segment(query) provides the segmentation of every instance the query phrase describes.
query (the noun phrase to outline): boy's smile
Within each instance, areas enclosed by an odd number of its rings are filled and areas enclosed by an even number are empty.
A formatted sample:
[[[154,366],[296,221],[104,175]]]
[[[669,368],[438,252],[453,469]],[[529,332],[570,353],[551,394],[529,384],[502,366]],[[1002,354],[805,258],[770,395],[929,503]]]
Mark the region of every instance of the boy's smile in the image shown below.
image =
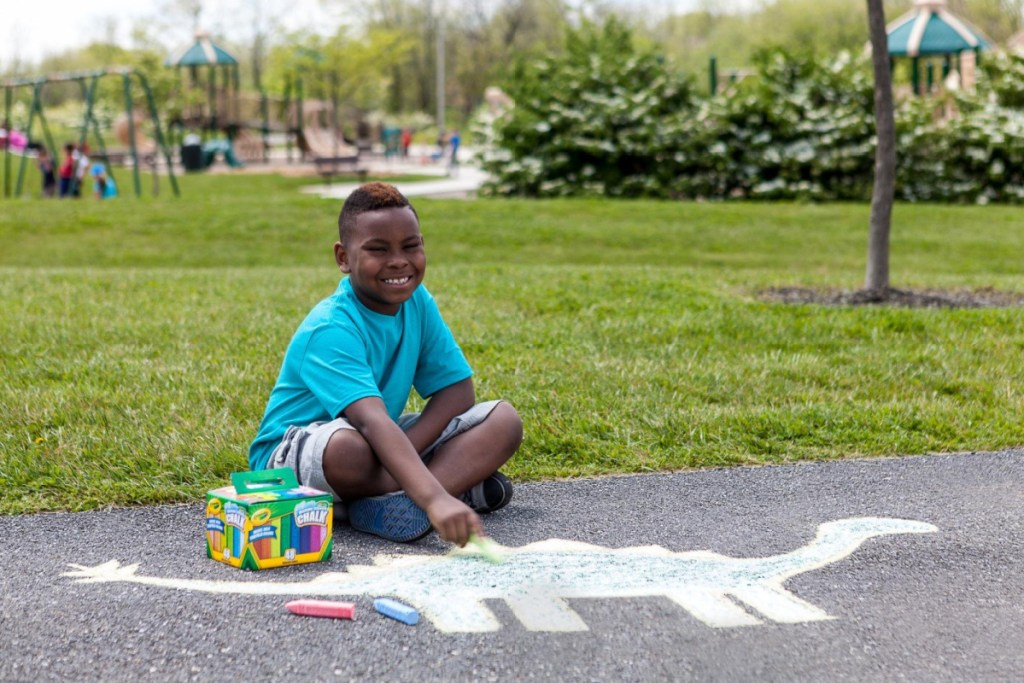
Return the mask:
[[[360,302],[369,309],[387,315],[395,315],[403,302],[410,298],[423,279],[426,263],[423,241],[417,217],[409,207],[366,212],[358,216],[345,244],[338,242],[334,245],[336,260],[342,272],[348,274],[351,286]]]

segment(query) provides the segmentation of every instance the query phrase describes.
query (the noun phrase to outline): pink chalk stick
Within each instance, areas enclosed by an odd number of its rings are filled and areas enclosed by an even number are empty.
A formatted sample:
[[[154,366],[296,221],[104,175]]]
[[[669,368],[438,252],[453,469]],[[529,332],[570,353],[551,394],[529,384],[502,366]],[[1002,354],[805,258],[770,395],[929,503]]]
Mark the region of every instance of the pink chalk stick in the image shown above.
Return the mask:
[[[308,616],[350,619],[355,619],[355,603],[304,599],[287,602],[284,606],[291,612],[299,615]]]

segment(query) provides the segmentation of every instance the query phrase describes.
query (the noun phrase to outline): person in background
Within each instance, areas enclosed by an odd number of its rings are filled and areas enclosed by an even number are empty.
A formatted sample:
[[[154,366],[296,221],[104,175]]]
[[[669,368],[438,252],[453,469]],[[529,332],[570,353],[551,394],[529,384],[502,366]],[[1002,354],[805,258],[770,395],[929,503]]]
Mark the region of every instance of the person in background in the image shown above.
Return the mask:
[[[105,165],[101,162],[94,162],[90,170],[90,174],[93,179],[93,194],[96,199],[101,200],[107,197],[107,184],[108,182]]]
[[[90,167],[90,160],[88,156],[88,144],[84,142],[80,149],[76,149],[74,157],[75,161],[75,180],[72,186],[72,190],[73,196],[77,198],[81,196],[81,189]]]
[[[458,176],[459,170],[459,165],[458,154],[461,138],[457,130],[451,132],[448,143],[450,148],[448,162],[447,174],[452,177]]]
[[[400,142],[403,159],[408,159],[412,138],[412,131],[408,128],[403,128],[400,137]]]
[[[56,177],[54,161],[50,156],[45,146],[40,146],[38,150],[37,162],[36,162],[42,177],[42,196],[45,198],[52,198],[56,192]]]
[[[59,198],[65,198],[71,196],[72,186],[75,175],[74,145],[71,143],[66,143],[64,147],[64,157],[60,165],[58,173],[59,181]]]

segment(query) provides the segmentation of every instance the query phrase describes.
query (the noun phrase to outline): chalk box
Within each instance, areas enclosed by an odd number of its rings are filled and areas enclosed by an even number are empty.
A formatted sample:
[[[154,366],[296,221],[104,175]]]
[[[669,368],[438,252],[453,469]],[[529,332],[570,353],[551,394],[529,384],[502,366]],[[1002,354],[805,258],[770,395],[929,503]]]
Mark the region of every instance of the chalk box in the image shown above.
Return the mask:
[[[289,469],[273,469],[260,471],[232,473],[232,485],[207,492],[205,525],[207,556],[235,567],[251,571],[328,560],[332,552],[333,497],[328,493],[298,484],[293,471]]]

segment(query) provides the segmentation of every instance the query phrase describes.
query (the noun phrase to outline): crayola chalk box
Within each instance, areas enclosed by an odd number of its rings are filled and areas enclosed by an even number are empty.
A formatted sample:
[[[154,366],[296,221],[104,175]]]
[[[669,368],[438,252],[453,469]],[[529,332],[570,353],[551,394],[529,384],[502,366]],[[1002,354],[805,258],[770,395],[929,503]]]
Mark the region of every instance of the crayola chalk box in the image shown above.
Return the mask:
[[[291,469],[273,469],[231,474],[232,485],[209,491],[206,498],[206,544],[208,557],[245,570],[265,569],[328,560],[332,553],[333,498],[330,494],[298,484]]]

